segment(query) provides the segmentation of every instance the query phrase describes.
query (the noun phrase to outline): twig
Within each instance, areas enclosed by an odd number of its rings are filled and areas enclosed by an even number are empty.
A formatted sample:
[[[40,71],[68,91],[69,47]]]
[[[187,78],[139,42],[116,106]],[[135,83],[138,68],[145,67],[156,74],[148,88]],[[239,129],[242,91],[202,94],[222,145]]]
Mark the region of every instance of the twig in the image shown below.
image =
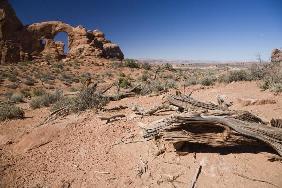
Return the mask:
[[[202,165],[201,164],[198,168],[198,169],[193,179],[191,184],[191,188],[194,188],[196,184],[197,181],[202,169]]]
[[[280,187],[270,182],[264,180],[254,179],[256,178],[251,178],[247,176],[240,174],[236,172],[234,172],[232,173],[243,178],[253,181],[261,182],[266,183],[275,187],[279,187],[278,188]]]
[[[95,173],[104,174],[110,174],[110,172],[98,171],[94,171]]]
[[[121,144],[128,144],[135,143],[144,142],[144,140],[135,140],[131,141],[126,141],[128,142],[121,141],[112,145],[113,146],[115,146]]]
[[[102,91],[101,90],[101,94],[104,94],[105,93],[115,85],[113,84],[110,85],[110,86],[106,88]]]
[[[114,120],[118,118],[120,118],[127,117],[123,114],[116,114],[118,115],[114,115],[109,117],[98,117],[102,120],[106,120],[106,123],[108,123],[112,120]]]
[[[162,105],[154,106],[153,108],[146,110],[145,111],[142,107],[138,106],[135,106],[133,110],[134,112],[135,110],[136,114],[144,116],[148,115],[152,115],[160,111],[172,111],[174,110],[172,106],[165,104],[160,104]]]
[[[111,101],[115,101],[125,98],[135,96],[135,93],[131,92],[127,93],[119,93],[119,91],[117,95],[111,95],[106,97]]]
[[[115,111],[125,109],[129,108],[127,107],[129,106],[118,105],[120,106],[116,106],[111,108],[104,108],[105,111]]]

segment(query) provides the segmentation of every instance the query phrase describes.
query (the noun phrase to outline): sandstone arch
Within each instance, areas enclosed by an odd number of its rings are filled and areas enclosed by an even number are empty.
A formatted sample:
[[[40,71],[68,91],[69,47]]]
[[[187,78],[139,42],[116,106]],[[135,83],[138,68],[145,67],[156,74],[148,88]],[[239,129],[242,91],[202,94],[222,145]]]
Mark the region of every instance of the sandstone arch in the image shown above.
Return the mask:
[[[103,58],[123,59],[124,56],[118,45],[114,44],[110,41],[106,39],[104,33],[96,30],[92,31],[88,30],[81,26],[74,27],[66,23],[59,21],[51,21],[36,23],[30,25],[24,26],[23,25],[16,16],[13,9],[9,4],[7,0],[0,0],[0,7],[0,63],[11,63],[29,59],[36,59],[47,55],[55,59],[60,59],[64,57],[62,54],[63,43],[53,41],[55,36],[58,32],[65,32],[68,36],[68,47],[69,51],[67,55],[68,58],[82,58],[86,57]],[[45,40],[44,45],[42,45],[42,40]]]

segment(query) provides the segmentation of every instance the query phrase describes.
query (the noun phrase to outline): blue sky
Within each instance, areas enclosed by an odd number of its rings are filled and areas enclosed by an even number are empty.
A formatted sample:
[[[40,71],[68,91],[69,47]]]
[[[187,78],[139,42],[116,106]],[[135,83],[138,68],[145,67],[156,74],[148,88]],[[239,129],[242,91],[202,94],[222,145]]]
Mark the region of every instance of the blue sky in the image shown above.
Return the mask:
[[[83,0],[79,1],[75,0],[10,0],[18,16],[24,24],[30,24],[36,22],[51,20],[60,20],[68,23],[74,26],[78,25],[82,25],[89,29],[99,29],[105,33],[108,39],[119,44],[126,57],[131,58],[154,58],[177,59],[212,60],[251,60],[256,59],[256,54],[261,54],[263,59],[269,60],[272,48],[282,48],[282,0]],[[58,39],[64,39],[60,35]]]

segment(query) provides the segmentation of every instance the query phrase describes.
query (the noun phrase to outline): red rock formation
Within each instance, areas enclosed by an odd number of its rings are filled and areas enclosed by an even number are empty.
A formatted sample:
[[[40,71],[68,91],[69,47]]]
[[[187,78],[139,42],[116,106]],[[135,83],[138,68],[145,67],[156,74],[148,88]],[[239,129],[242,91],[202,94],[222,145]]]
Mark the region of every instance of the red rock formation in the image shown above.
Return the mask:
[[[26,26],[24,26],[17,17],[14,11],[9,4],[7,0],[0,0],[0,64],[7,63],[14,63],[28,59],[48,56],[48,58],[61,59],[66,56],[69,58],[81,58],[90,57],[105,58],[122,59],[124,58],[123,54],[118,45],[111,43],[111,41],[107,40],[102,32],[96,30],[92,31],[87,31],[83,26],[72,27],[71,25],[58,21],[52,21],[36,23]],[[65,32],[68,36],[68,48],[69,50],[67,55],[64,54],[64,44],[60,42],[55,42],[54,37],[60,32]]]
[[[272,51],[271,60],[273,62],[278,62],[282,61],[282,49],[275,49]]]

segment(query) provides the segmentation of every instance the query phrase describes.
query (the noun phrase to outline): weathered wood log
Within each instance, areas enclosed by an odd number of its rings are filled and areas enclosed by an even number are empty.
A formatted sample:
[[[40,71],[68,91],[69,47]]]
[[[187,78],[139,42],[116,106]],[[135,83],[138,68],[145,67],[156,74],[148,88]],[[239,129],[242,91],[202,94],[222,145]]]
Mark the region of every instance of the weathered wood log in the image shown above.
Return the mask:
[[[224,117],[210,116],[187,114],[182,114],[178,115],[173,115],[167,118],[162,119],[152,123],[144,129],[144,133],[143,138],[152,138],[156,136],[160,136],[162,132],[170,132],[182,130],[189,132],[186,129],[192,126],[201,126],[208,129],[208,127],[213,126],[219,126],[228,127],[240,134],[244,136],[250,137],[254,139],[257,139],[267,144],[277,151],[280,156],[282,156],[282,128],[273,127],[257,123],[246,122],[230,117]],[[191,136],[187,138],[188,142],[192,138],[190,133]],[[177,134],[173,134],[175,139],[177,136]],[[195,141],[201,141],[197,137]],[[183,134],[178,137],[183,138]],[[190,132],[192,131],[190,128]],[[169,138],[173,139],[173,137]],[[167,133],[164,134],[168,135]]]

